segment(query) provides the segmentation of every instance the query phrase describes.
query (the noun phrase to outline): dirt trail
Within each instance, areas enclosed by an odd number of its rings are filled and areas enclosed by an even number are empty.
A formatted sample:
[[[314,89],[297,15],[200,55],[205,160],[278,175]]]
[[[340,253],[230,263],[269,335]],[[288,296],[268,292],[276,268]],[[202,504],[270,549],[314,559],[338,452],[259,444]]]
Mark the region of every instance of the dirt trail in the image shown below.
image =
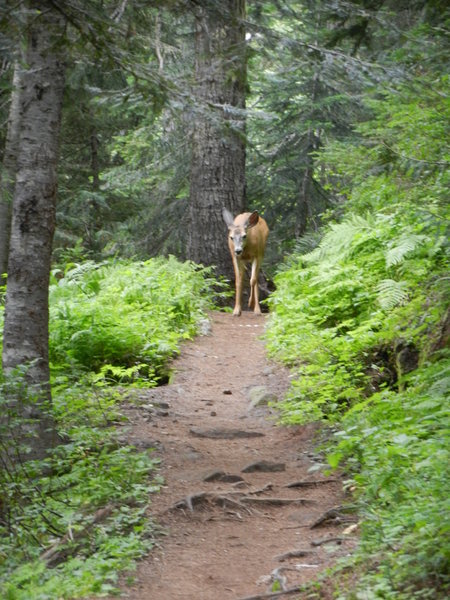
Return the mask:
[[[132,588],[123,587],[125,597],[136,600],[234,600],[271,591],[274,578],[287,588],[310,580],[339,556],[350,552],[355,542],[353,536],[343,533],[350,523],[340,511],[330,513],[323,523],[311,528],[328,510],[338,507],[343,502],[342,484],[334,475],[329,482],[322,474],[309,471],[317,459],[313,452],[315,427],[277,427],[268,406],[251,407],[251,399],[256,394],[282,398],[288,387],[288,373],[281,367],[268,362],[261,337],[266,319],[246,312],[239,319],[223,313],[212,313],[212,332],[184,345],[180,357],[174,362],[175,376],[171,385],[147,391],[141,399],[144,405],[130,411],[132,426],[128,439],[139,447],[156,446],[161,457],[165,487],[152,499],[151,514],[167,533],[160,541],[160,546],[139,564],[136,583]],[[282,560],[278,556],[297,550],[298,555]],[[303,480],[310,482],[301,487],[285,487]],[[344,538],[333,542],[320,543],[327,538]]]

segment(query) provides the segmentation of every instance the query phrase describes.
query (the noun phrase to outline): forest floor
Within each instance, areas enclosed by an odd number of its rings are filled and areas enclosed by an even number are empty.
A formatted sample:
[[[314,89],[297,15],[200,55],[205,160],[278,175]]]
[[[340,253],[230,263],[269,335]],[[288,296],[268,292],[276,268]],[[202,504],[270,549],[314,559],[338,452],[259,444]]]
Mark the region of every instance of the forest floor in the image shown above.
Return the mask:
[[[121,586],[124,597],[134,600],[232,600],[260,597],[275,589],[288,589],[310,581],[341,557],[351,552],[357,542],[354,520],[340,508],[345,500],[340,478],[335,473],[327,477],[314,468],[322,458],[315,452],[318,430],[316,426],[281,427],[276,424],[276,414],[265,402],[282,398],[289,386],[289,371],[267,359],[262,339],[266,319],[245,311],[240,319],[224,313],[213,312],[210,331],[183,345],[180,356],[173,363],[174,376],[171,384],[139,393],[139,403],[133,402],[126,409],[131,425],[126,435],[128,442],[142,448],[154,446],[160,459],[164,485],[161,492],[152,496],[151,517],[161,528],[163,533],[153,551],[139,563],[134,584]]]

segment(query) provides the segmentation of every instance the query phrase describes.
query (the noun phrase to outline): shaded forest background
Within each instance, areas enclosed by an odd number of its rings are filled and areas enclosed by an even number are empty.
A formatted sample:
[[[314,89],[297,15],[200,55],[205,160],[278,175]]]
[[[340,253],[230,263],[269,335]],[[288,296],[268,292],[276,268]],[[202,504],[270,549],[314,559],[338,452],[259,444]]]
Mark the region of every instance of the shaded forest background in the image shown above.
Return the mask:
[[[3,357],[0,432],[0,583],[8,599],[74,597],[114,590],[117,574],[153,547],[155,534],[145,515],[148,498],[161,484],[152,455],[120,443],[113,425],[121,420],[118,384],[131,390],[167,381],[167,361],[177,353],[180,341],[195,335],[208,309],[228,298],[223,278],[232,279],[221,206],[235,212],[260,210],[271,229],[264,265],[271,314],[266,339],[270,353],[292,369],[292,389],[278,408],[285,425],[319,421],[328,426],[327,467],[343,469],[361,524],[361,549],[332,579],[338,596],[348,598],[445,598],[448,591],[448,384],[448,265],[449,11],[444,0],[265,1],[171,0],[164,2],[31,0],[23,2],[8,1],[0,5],[0,273],[7,273],[0,309]],[[54,97],[36,119],[32,112],[50,89]],[[41,68],[51,75],[46,84],[38,81]],[[25,192],[35,185],[30,204],[24,204]],[[36,223],[43,229],[29,244]]]
[[[54,244],[54,260],[85,257],[97,260],[114,255],[142,258],[170,252],[184,260],[187,256],[192,133],[199,112],[213,120],[216,111],[207,101],[200,103],[194,92],[195,34],[195,3],[124,3],[122,15],[116,5],[92,2],[89,6],[60,3],[69,21],[66,80],[58,173],[57,227]],[[319,226],[326,209],[339,213],[342,201],[330,172],[326,170],[315,152],[330,141],[358,138],[354,125],[371,113],[363,99],[387,87],[405,82],[421,71],[431,78],[426,85],[432,85],[431,69],[445,66],[444,32],[441,28],[445,2],[249,2],[245,23],[247,40],[246,135],[246,207],[257,208],[266,216],[272,231],[266,267],[271,275],[281,259],[308,232],[308,241]],[[3,36],[2,123],[7,124],[14,65],[15,48],[22,24],[20,14],[12,6],[3,10],[10,36]],[[239,108],[229,104],[226,109],[239,115]],[[2,149],[5,145],[6,126],[2,128]]]

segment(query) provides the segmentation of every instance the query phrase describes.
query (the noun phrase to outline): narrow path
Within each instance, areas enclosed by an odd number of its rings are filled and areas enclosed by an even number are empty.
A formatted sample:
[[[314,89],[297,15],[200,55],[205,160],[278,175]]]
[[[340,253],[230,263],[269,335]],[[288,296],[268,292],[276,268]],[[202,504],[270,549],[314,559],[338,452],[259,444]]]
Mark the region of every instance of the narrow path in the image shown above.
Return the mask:
[[[233,600],[270,591],[276,578],[287,587],[310,580],[339,556],[350,551],[355,542],[351,536],[341,534],[349,524],[340,512],[333,513],[322,524],[310,528],[328,512],[343,502],[342,484],[335,476],[329,481],[316,471],[310,471],[318,458],[312,453],[315,427],[277,427],[268,406],[251,407],[251,399],[255,393],[281,398],[288,387],[288,373],[281,367],[268,362],[261,337],[266,319],[246,312],[239,319],[223,313],[212,313],[212,332],[185,345],[174,365],[175,377],[170,385],[145,392],[140,409],[130,411],[132,424],[129,441],[145,447],[155,444],[161,457],[165,487],[152,499],[151,514],[168,534],[161,538],[160,546],[139,564],[135,586],[124,590],[124,596],[133,600]],[[337,543],[312,544],[331,538],[342,537]],[[285,487],[292,482],[310,481],[301,487]],[[279,556],[295,550],[298,555],[282,560]]]

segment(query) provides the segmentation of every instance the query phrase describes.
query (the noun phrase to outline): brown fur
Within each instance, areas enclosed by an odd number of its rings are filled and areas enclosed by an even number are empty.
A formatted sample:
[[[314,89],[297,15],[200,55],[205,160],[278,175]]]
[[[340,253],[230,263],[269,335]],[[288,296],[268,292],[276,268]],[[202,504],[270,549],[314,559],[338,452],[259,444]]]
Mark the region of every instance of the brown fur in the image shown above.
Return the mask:
[[[229,229],[228,243],[234,267],[236,292],[235,304],[233,315],[240,316],[242,311],[242,293],[245,263],[251,262],[252,266],[250,285],[249,307],[253,309],[255,314],[261,314],[259,299],[258,277],[265,250],[269,230],[266,222],[255,210],[252,214],[248,212],[237,215],[234,219],[227,209],[223,209],[223,218]]]

